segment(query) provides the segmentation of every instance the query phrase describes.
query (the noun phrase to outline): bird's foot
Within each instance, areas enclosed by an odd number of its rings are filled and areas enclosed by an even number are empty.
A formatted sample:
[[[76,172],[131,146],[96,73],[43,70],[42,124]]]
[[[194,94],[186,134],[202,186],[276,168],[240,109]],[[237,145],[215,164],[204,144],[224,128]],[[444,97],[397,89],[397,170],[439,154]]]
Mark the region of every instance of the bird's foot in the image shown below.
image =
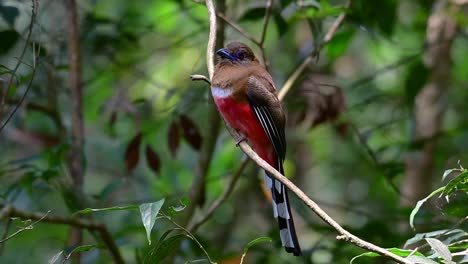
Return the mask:
[[[236,140],[236,146],[238,147],[240,143],[246,140],[247,139],[245,135],[244,134],[240,134],[240,135]]]

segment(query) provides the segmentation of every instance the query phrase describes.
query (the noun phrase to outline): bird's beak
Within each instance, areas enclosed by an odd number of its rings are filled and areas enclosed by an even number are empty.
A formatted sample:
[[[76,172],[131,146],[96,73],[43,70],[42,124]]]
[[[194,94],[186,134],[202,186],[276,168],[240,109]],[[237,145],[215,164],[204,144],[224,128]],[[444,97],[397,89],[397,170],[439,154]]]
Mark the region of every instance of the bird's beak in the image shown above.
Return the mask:
[[[234,61],[235,59],[228,51],[227,49],[223,48],[221,49],[220,49],[216,52],[220,57],[230,59],[228,60]]]

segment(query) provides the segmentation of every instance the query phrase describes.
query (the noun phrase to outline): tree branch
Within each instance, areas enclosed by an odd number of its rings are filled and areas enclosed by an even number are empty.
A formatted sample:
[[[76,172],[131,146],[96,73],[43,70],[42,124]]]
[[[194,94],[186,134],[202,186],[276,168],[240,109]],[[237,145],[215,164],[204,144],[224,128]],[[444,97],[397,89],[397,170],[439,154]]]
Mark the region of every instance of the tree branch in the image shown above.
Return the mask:
[[[104,244],[106,245],[114,261],[114,263],[123,264],[124,261],[117,246],[114,242],[110,233],[107,229],[105,225],[87,220],[76,218],[67,218],[56,216],[49,215],[50,211],[45,214],[43,213],[32,213],[20,210],[8,205],[4,205],[2,211],[0,211],[0,219],[11,217],[17,217],[23,219],[37,220],[29,226],[32,226],[40,221],[53,224],[60,224],[72,226],[77,228],[86,229],[90,231],[97,231],[102,239]],[[3,239],[0,243],[1,243],[9,239]],[[11,234],[8,238],[13,236]],[[16,234],[19,230],[15,232]]]
[[[180,221],[181,225],[184,226],[188,225],[192,219],[196,206],[203,206],[205,199],[206,178],[209,170],[218,137],[220,132],[221,124],[221,120],[216,107],[213,102],[208,105],[207,116],[207,129],[206,140],[204,140],[201,148],[197,167],[192,181],[192,185],[189,198],[193,202],[184,210],[184,214]],[[217,20],[216,13],[213,1],[206,1],[210,20],[210,38],[208,41],[207,50],[207,63],[210,79],[214,70],[214,49],[223,47],[224,37],[224,23],[211,20]],[[217,0],[217,7],[219,11],[223,12],[225,8],[225,0]],[[203,80],[209,83],[209,79],[200,75],[191,76],[192,80]]]
[[[207,48],[207,66],[210,80],[212,79],[214,71],[214,51],[216,43],[216,32],[217,30],[216,11],[212,0],[206,0],[205,2],[208,10],[209,18],[209,38]]]
[[[190,223],[187,229],[191,231],[192,232],[194,232],[212,216],[214,212],[221,204],[225,202],[234,189],[239,178],[249,161],[249,159],[245,159],[241,164],[237,170],[231,177],[227,185],[227,187],[224,191],[222,195],[215,200],[206,211],[204,215],[198,221]]]
[[[70,66],[69,77],[69,83],[71,94],[71,147],[68,160],[71,176],[73,183],[74,191],[81,193],[84,183],[84,152],[83,154],[84,136],[83,107],[82,105],[83,99],[83,95],[81,63],[81,56],[78,23],[78,18],[75,0],[65,0],[65,11],[67,19],[67,30],[68,40],[67,44],[68,50],[68,57]],[[80,245],[82,242],[82,230],[72,227],[70,235],[70,243],[73,245]],[[73,256],[79,261],[80,253]]]
[[[226,17],[224,13],[217,13],[217,16],[221,18],[225,22],[234,29],[247,39],[251,41],[257,45],[257,46],[261,46],[260,42],[253,36],[249,33],[244,30],[238,25],[227,17]]]
[[[321,43],[309,53],[300,65],[296,69],[293,73],[283,85],[281,89],[279,90],[278,97],[280,100],[284,98],[293,85],[297,80],[300,75],[305,69],[310,62],[316,57],[326,44],[330,42],[340,26],[343,22],[346,16],[346,13],[341,13],[338,17],[334,22],[324,37]],[[351,4],[351,0],[349,0],[344,8],[348,9]]]
[[[7,86],[5,92],[3,92],[0,86],[0,120],[2,120],[6,98],[12,85],[15,78],[16,73],[20,66],[23,62],[23,58],[25,54],[26,50],[30,43],[33,28],[34,24],[37,14],[38,5],[37,0],[32,0],[32,10],[30,23],[28,29],[28,33],[24,47],[18,59],[18,61],[10,75],[11,75]],[[36,60],[38,56],[39,58],[40,47],[38,48],[37,55],[36,53],[35,46],[33,42],[33,54],[32,73],[28,83],[25,91],[19,101],[15,106],[12,112],[8,116],[4,123],[0,126],[0,134],[24,101],[32,85],[33,80],[36,72]]]
[[[412,262],[406,259],[396,255],[382,248],[359,238],[360,237],[355,236],[343,228],[300,189],[295,185],[291,181],[276,170],[265,161],[256,153],[253,150],[246,142],[241,142],[239,145],[243,152],[258,165],[265,170],[275,178],[282,183],[290,190],[311,209],[325,222],[336,230],[340,235],[336,237],[339,240],[347,241],[363,249],[377,253],[381,255],[392,259],[399,263],[411,264]],[[230,128],[230,131],[234,138],[238,138],[240,135],[235,131]]]
[[[336,239],[348,241],[362,248],[392,259],[400,263],[411,264],[412,262],[406,259],[396,255],[382,248],[361,239],[353,235],[342,227],[332,218],[327,214],[311,199],[299,188],[265,161],[243,140],[239,145],[239,146],[243,152],[259,166],[286,186],[290,190],[294,193],[311,209],[323,220],[340,234]],[[210,21],[210,39],[208,43],[207,54],[208,62],[207,60],[209,76],[211,80],[214,67],[212,59],[214,57],[213,48],[210,44],[215,42],[215,35],[211,33],[217,30],[211,27],[217,23]],[[320,47],[310,54],[313,55],[324,45],[329,42],[341,23],[345,19],[345,14],[340,15],[326,35]],[[205,0],[210,14],[210,20],[215,19],[213,15],[215,11],[211,1],[209,0]],[[227,126],[228,130],[235,139],[239,138],[240,136],[237,132],[228,125]],[[288,82],[292,87],[292,84],[302,71],[293,74],[295,79]],[[290,88],[286,87],[283,92],[281,98],[283,98]],[[305,61],[307,61],[310,56],[309,54]],[[298,68],[306,68],[304,66]],[[348,7],[350,3],[348,0]]]

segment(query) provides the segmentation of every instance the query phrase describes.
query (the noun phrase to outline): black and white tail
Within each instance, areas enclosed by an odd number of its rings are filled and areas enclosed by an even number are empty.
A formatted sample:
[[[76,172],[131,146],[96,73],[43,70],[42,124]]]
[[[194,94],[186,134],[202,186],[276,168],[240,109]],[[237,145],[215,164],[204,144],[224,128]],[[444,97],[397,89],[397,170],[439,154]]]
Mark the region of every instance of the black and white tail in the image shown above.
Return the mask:
[[[292,253],[296,256],[301,255],[301,251],[297,237],[296,233],[293,219],[290,207],[288,195],[287,190],[284,185],[273,177],[269,176],[267,172],[265,175],[265,184],[266,188],[270,189],[272,196],[272,201],[274,216],[278,222],[280,233],[280,237],[283,245],[288,253]]]

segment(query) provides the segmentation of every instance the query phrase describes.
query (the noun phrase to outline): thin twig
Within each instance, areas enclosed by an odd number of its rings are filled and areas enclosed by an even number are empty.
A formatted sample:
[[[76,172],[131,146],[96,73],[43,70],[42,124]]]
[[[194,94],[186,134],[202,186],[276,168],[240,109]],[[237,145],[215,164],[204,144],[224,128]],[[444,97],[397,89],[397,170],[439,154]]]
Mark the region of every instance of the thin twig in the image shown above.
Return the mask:
[[[27,230],[32,230],[35,224],[36,224],[44,219],[50,212],[50,210],[46,213],[40,218],[31,224],[27,226],[23,227],[19,229],[15,232],[12,234],[1,240],[0,239],[0,243],[3,243],[21,233]]]
[[[204,81],[208,84],[211,85],[211,82],[206,76],[198,74],[193,74],[195,75],[191,75],[190,77],[192,81]]]
[[[12,222],[13,221],[10,217],[10,219],[8,219],[6,224],[5,227],[4,233],[1,239],[2,240],[4,240],[8,235],[9,230]],[[0,256],[2,255],[5,243],[0,243]]]
[[[350,123],[350,125],[353,131],[356,135],[360,143],[364,148],[376,167],[381,167],[382,165],[377,156],[377,155],[372,149],[369,145],[367,141],[356,126],[352,123]],[[383,170],[384,177],[393,190],[399,195],[401,196],[401,193],[399,189],[396,185],[392,180],[391,177],[386,170]]]
[[[62,224],[84,229],[91,231],[97,231],[100,235],[104,243],[108,249],[113,259],[114,263],[123,264],[124,262],[119,250],[106,226],[100,223],[93,222],[88,220],[76,218],[68,218],[57,216],[48,215],[43,213],[32,213],[20,210],[8,205],[4,205],[0,204],[4,208],[0,212],[0,219],[11,217],[18,217],[22,219],[41,220],[39,221],[55,224]]]
[[[222,13],[217,13],[217,16],[220,18],[230,26],[246,38],[254,43],[258,46],[260,46],[261,45],[259,41],[253,36],[251,34],[244,30],[237,24],[231,20]]]
[[[158,213],[168,220],[173,224],[179,228],[179,229],[183,230],[190,239],[197,243],[201,250],[203,251],[207,258],[210,263],[216,263],[212,261],[208,253],[203,246],[193,234],[187,229],[183,227],[173,220],[168,216],[160,212]]]
[[[266,36],[266,33],[268,26],[269,19],[271,15],[272,7],[272,0],[267,0],[266,7],[266,9],[264,19],[262,32],[261,37],[259,43],[261,48],[263,48]]]
[[[34,24],[37,14],[37,4],[38,6],[37,0],[32,0],[32,11],[31,18],[25,44],[17,63],[11,74],[5,93],[0,94],[0,120],[3,115],[3,109],[5,105],[5,101],[11,87],[17,71],[19,67],[22,63],[26,50],[30,43],[32,33]],[[33,64],[31,77],[27,85],[26,89],[21,98],[19,102],[12,111],[7,118],[0,128],[0,134],[24,101],[32,85],[36,70],[36,58],[39,57],[40,49],[40,45],[37,54],[35,50],[35,45],[33,45]]]
[[[283,85],[278,94],[278,98],[283,99],[293,85],[297,80],[300,75],[305,69],[310,62],[316,57],[326,44],[330,42],[340,26],[343,22],[346,16],[345,12],[341,14],[334,22],[324,37],[321,43],[309,53],[300,65],[296,69]],[[349,0],[344,8],[348,9],[351,4],[351,0]]]
[[[268,70],[269,68],[269,63],[266,57],[264,45],[266,37],[267,27],[268,29],[268,23],[271,15],[272,9],[272,0],[267,0],[266,7],[265,15],[264,18],[263,27],[259,43],[259,47],[261,51],[262,60],[266,69]]]
[[[241,164],[235,173],[234,173],[230,179],[226,189],[224,190],[223,194],[214,201],[206,211],[202,218],[200,219],[195,223],[191,223],[188,227],[187,229],[193,232],[194,232],[211,217],[214,212],[221,204],[225,202],[234,189],[235,186],[239,178],[249,161],[249,159],[245,159],[245,160],[241,162]]]

